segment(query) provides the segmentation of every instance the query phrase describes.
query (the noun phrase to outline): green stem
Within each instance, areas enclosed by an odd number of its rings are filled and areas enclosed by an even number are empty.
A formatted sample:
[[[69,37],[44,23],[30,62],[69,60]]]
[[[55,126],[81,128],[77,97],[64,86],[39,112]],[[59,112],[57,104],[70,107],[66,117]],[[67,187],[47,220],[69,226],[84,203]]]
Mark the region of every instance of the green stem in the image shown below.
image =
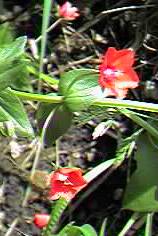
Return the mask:
[[[107,98],[104,100],[99,100],[93,103],[95,104],[92,105],[96,105],[102,107],[112,107],[123,108],[127,108],[139,110],[153,112],[158,112],[158,104],[157,104],[142,102],[127,100],[123,100]]]
[[[135,223],[140,216],[140,214],[136,212],[137,213],[134,213],[128,221],[127,223],[122,230],[118,235],[119,236],[125,236],[134,223]]]
[[[93,104],[94,106],[105,107],[125,108],[126,108],[138,110],[152,112],[157,112],[158,114],[158,104],[148,103],[144,102],[140,102],[128,100],[111,99],[107,98],[104,100],[99,100],[94,102]],[[37,94],[28,93],[24,92],[16,91],[12,89],[11,91],[20,98],[24,100],[29,100],[40,101],[50,103],[62,103],[64,97],[62,96],[53,96]]]
[[[48,95],[36,94],[24,92],[22,92],[11,89],[11,92],[15,95],[19,97],[19,98],[23,100],[36,101],[42,102],[55,104],[59,104],[63,102],[63,96],[52,96]]]
[[[146,225],[145,232],[145,236],[152,236],[152,226],[153,214],[155,213],[149,213],[147,214]]]
[[[42,31],[41,48],[40,58],[39,73],[39,79],[40,77],[40,73],[44,72],[43,71],[43,67],[44,63],[43,60],[45,56],[46,52],[47,36],[47,31],[46,31],[48,27],[51,13],[51,9],[52,1],[50,0],[44,0],[43,16],[42,19]],[[42,88],[42,80],[39,80],[38,83],[38,92],[40,92]]]

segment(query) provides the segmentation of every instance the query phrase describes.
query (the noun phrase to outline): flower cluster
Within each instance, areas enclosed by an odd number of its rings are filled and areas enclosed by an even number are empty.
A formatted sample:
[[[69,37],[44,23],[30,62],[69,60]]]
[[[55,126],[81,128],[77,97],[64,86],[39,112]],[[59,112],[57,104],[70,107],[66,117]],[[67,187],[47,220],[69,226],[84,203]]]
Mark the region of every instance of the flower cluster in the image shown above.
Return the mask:
[[[138,76],[132,67],[134,63],[134,59],[135,55],[134,51],[132,49],[128,49],[116,50],[115,48],[111,47],[110,47],[102,58],[101,63],[99,66],[99,73],[100,71],[99,79],[99,83],[103,91],[104,95],[104,97],[110,96],[114,96],[121,99],[125,97],[127,93],[130,88],[132,89],[137,87],[139,82],[139,80]]]
[[[66,199],[68,201],[72,199],[79,191],[87,185],[87,183],[85,179],[83,178],[82,174],[82,170],[79,168],[60,168],[50,174],[48,180],[49,184],[48,182],[49,187],[48,198],[50,200],[56,200],[62,197]],[[50,216],[47,214],[35,214],[34,218],[34,222],[37,227],[41,228],[45,227],[48,223]]]
[[[78,17],[80,16],[78,8],[74,7],[72,7],[72,4],[70,2],[66,1],[62,6],[59,6],[58,12],[60,17],[62,17],[67,20],[74,20]]]

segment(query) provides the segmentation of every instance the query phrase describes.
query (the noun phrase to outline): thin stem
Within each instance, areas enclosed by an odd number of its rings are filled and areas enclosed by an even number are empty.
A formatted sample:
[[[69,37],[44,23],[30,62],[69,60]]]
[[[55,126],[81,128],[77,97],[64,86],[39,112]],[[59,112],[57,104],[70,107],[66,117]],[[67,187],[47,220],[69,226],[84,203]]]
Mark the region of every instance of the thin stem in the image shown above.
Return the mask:
[[[146,215],[144,215],[144,216],[137,220],[135,224],[134,222],[134,224],[130,229],[128,232],[127,236],[135,236],[137,231],[143,226],[146,220]]]
[[[31,171],[30,178],[31,179],[32,179],[35,173],[36,168],[37,166],[41,151],[42,147],[41,141],[39,139],[37,146],[38,144],[35,157]],[[29,185],[26,191],[25,197],[23,201],[22,205],[24,208],[27,204],[27,201],[32,189],[31,190],[31,185]]]
[[[130,10],[130,11],[132,10],[143,9],[148,8],[152,8],[156,6],[155,4],[149,4],[151,5],[146,5],[134,6],[130,6],[117,8],[111,9],[104,11],[103,11],[96,16],[94,20],[91,21],[86,24],[77,31],[80,33],[82,33],[91,27],[96,24],[105,17],[110,14],[118,12]]]
[[[50,0],[44,0],[43,16],[42,23],[42,32],[41,49],[40,57],[39,74],[39,79],[40,77],[40,73],[44,72],[43,71],[43,64],[44,66],[43,60],[45,56],[46,51],[47,35],[47,31],[46,31],[48,27],[49,23],[51,9],[52,1]],[[42,80],[39,80],[38,83],[38,92],[40,92],[42,88]]]
[[[36,94],[24,92],[18,91],[11,89],[11,92],[15,95],[19,97],[19,98],[23,100],[36,101],[42,102],[55,104],[59,104],[63,102],[63,96],[52,96],[48,95]]]
[[[13,235],[13,232],[17,224],[18,224],[19,218],[17,218],[19,217],[15,218],[10,226],[10,227],[6,233],[5,236],[8,236]]]
[[[153,217],[154,213],[148,213],[147,216],[146,223],[145,232],[145,236],[152,236],[152,225]]]
[[[60,159],[59,150],[60,146],[59,148],[60,141],[60,138],[58,138],[55,143],[56,145],[55,149],[56,153],[56,168],[60,167]]]
[[[115,99],[107,98],[103,100],[99,100],[93,103],[95,104],[92,105],[96,105],[102,107],[100,106],[105,107],[112,107],[123,108],[127,108],[139,110],[153,112],[158,112],[158,106],[157,104],[142,102],[127,100]]]
[[[57,26],[65,19],[62,18],[60,18],[52,24],[46,31],[46,33],[49,33],[51,31]],[[37,44],[43,37],[43,35],[40,35],[35,41]]]
[[[129,230],[136,221],[140,216],[140,214],[136,212],[136,213],[133,214],[126,224],[122,230],[118,235],[119,236],[125,236]]]

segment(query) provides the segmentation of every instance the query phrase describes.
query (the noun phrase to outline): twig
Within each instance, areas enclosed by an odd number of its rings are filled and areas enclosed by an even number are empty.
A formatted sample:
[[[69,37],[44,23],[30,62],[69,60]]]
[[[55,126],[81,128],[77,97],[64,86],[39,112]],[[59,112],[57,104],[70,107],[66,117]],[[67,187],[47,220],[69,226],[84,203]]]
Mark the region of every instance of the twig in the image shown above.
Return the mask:
[[[60,138],[58,138],[55,143],[55,147],[56,157],[56,168],[59,168],[60,166],[60,152],[59,154],[60,146]]]
[[[32,236],[27,234],[26,234],[17,228],[16,227],[13,229],[22,235],[25,236]],[[9,226],[10,226],[10,225],[9,224]]]
[[[25,168],[26,163],[31,159],[36,151],[36,146],[34,147],[33,148],[29,154],[24,160],[21,165],[21,168]]]
[[[17,224],[19,220],[18,216],[15,220],[14,218],[14,220],[10,226],[10,227],[6,233],[5,236],[8,236],[13,235],[13,230],[14,232],[15,227]]]
[[[31,172],[30,177],[30,179],[32,179],[35,173],[35,170],[37,166],[41,151],[42,147],[41,141],[39,140],[36,153],[34,161]],[[31,185],[28,185],[28,187],[26,191],[24,199],[22,205],[22,207],[25,207],[27,203],[28,198],[30,194],[32,187],[31,189]]]
[[[97,15],[93,21],[89,22],[82,27],[77,31],[80,33],[82,33],[91,27],[96,24],[105,17],[107,16],[105,15],[107,15],[118,12],[129,10],[135,10],[139,9],[152,8],[157,6],[154,4],[150,4],[152,5],[148,5],[134,6],[123,7],[107,10],[102,12]]]
[[[59,24],[65,19],[62,18],[60,18],[52,24],[46,31],[46,33],[49,33],[51,31]],[[35,40],[36,43],[40,42],[40,40],[41,40],[43,36],[41,35],[36,39]]]

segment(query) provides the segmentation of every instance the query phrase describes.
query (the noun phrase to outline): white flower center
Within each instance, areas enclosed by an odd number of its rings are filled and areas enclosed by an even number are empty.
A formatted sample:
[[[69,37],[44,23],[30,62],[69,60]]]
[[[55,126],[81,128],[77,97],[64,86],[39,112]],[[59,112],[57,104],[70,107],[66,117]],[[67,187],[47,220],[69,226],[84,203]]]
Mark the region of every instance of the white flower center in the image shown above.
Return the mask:
[[[109,68],[108,68],[106,69],[105,69],[103,73],[104,73],[105,76],[110,76],[115,75],[115,71]]]
[[[105,69],[103,73],[104,73],[105,77],[110,77],[111,76],[115,77],[120,76],[123,72],[120,70],[115,70],[108,68],[106,69]]]

